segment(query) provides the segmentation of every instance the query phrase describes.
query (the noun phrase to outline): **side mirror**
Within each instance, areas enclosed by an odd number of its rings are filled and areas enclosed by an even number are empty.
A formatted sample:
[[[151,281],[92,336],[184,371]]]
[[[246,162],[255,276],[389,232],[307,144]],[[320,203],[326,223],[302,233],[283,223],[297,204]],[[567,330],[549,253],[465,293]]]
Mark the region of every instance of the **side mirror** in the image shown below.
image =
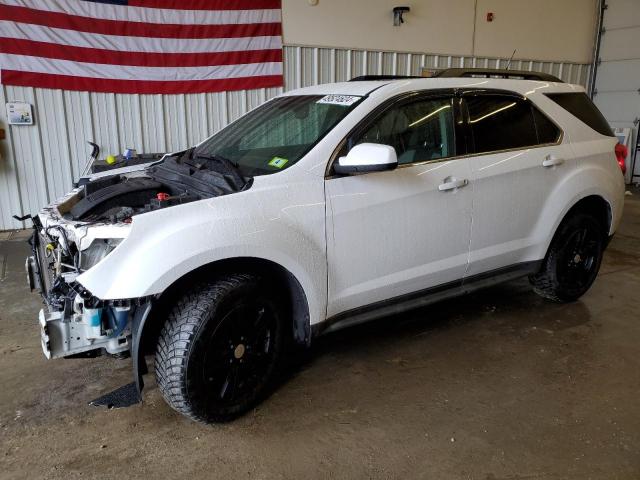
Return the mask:
[[[357,145],[351,149],[347,155],[339,158],[338,163],[334,165],[334,171],[339,174],[352,174],[368,172],[377,172],[395,169],[398,164],[397,155],[395,149],[388,145],[369,143],[363,143]]]

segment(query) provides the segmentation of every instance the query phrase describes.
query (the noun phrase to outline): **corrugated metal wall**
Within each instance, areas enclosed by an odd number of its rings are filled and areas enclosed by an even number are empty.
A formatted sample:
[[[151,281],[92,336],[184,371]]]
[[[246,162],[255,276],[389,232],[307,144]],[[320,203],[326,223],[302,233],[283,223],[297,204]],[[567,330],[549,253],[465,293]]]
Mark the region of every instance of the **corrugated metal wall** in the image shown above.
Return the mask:
[[[7,131],[7,139],[1,142],[0,177],[0,230],[22,228],[23,224],[11,218],[16,213],[35,213],[44,205],[67,192],[86,164],[90,148],[86,141],[93,141],[101,146],[103,155],[120,153],[129,146],[141,152],[159,152],[179,150],[202,140],[249,110],[280,93],[282,89],[264,89],[248,91],[185,95],[133,95],[75,92],[7,86],[3,85],[0,92],[0,122]],[[505,68],[507,60],[436,55],[292,46],[285,46],[285,88],[290,89],[322,83],[342,81],[364,74],[420,75],[422,68],[473,67]],[[586,85],[589,74],[589,65],[530,61],[512,61],[511,69],[536,70],[553,74],[568,82]],[[9,101],[24,101],[33,104],[35,122],[33,126],[7,126],[4,104]]]

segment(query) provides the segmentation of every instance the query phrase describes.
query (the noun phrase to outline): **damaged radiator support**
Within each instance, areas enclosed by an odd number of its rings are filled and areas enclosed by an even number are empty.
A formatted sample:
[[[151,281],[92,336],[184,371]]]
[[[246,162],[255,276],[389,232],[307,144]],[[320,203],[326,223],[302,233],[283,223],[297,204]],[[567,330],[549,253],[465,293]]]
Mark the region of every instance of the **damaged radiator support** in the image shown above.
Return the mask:
[[[132,307],[120,307],[86,308],[78,294],[73,304],[73,312],[69,314],[64,311],[40,311],[39,320],[41,331],[41,339],[43,352],[47,358],[58,358],[71,356],[98,349],[103,349],[110,354],[120,354],[130,350],[130,322]]]
[[[121,354],[130,350],[131,320],[136,309],[152,299],[146,297],[133,300],[103,301],[95,297],[74,280],[78,273],[72,270],[58,272],[55,267],[61,265],[61,259],[73,263],[67,256],[71,247],[69,240],[65,240],[65,246],[54,244],[53,238],[47,239],[42,234],[43,228],[39,221],[34,219],[34,232],[29,242],[32,249],[32,256],[27,258],[26,266],[30,288],[40,290],[46,305],[40,312],[39,317],[42,350],[47,358],[58,358],[76,355],[95,350],[103,350],[111,354]]]

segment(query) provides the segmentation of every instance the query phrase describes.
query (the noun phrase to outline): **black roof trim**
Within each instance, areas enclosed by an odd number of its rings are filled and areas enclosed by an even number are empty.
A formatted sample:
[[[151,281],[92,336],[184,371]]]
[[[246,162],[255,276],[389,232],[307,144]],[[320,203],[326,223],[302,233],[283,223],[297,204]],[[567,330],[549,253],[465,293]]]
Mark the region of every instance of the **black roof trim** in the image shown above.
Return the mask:
[[[541,72],[517,70],[495,69],[469,68],[450,68],[434,72],[433,77],[446,78],[474,77],[516,79],[547,81],[551,82],[564,83],[563,81],[553,75]]]
[[[494,69],[472,68],[451,68],[442,70],[435,70],[430,77],[420,76],[384,75],[365,75],[352,78],[350,81],[377,81],[428,78],[460,78],[464,77],[473,78],[494,78],[515,79],[545,81],[551,82],[564,83],[562,80],[550,74],[541,72],[518,70]]]
[[[412,79],[425,78],[421,76],[413,76],[391,75],[364,75],[362,76],[355,77],[348,81],[380,81],[389,80]]]

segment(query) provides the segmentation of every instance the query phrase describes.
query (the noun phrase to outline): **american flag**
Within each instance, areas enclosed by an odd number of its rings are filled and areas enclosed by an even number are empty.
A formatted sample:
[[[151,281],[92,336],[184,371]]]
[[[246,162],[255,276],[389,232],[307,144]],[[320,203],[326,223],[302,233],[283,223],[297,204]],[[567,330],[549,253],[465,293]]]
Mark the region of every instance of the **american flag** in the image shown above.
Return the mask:
[[[283,85],[282,69],[281,0],[0,0],[0,58],[1,80],[2,84],[100,92],[158,94],[194,93],[274,87]]]

